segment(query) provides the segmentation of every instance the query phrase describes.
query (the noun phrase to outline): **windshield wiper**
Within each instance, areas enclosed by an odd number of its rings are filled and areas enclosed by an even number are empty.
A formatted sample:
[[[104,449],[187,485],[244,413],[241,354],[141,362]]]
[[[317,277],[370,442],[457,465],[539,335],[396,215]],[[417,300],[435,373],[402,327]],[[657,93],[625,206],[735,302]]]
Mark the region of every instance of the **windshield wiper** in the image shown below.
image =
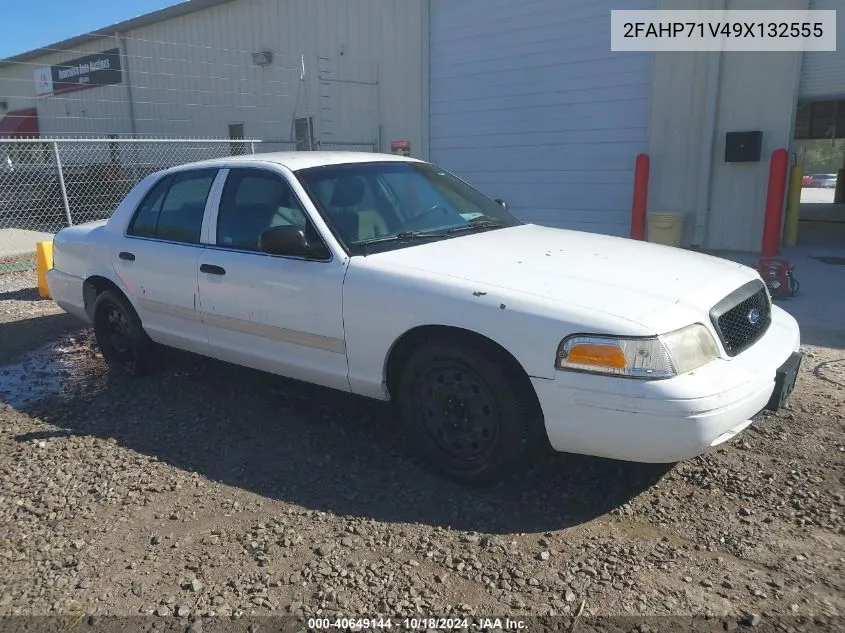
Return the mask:
[[[458,233],[479,229],[494,228],[498,228],[504,226],[501,222],[490,220],[486,220],[476,219],[469,222],[465,225],[451,228],[444,231],[407,231],[401,232],[395,235],[374,238],[358,242],[356,245],[363,248],[366,252],[368,246],[392,242],[405,243],[418,240],[435,239],[440,239],[448,237]]]
[[[419,239],[438,238],[446,237],[448,235],[443,232],[406,231],[405,231],[398,234],[370,239],[358,242],[357,245],[362,246],[391,242],[406,242]]]
[[[498,221],[478,218],[470,221],[465,225],[452,228],[447,230],[446,234],[450,235],[452,234],[479,229],[494,228],[499,228],[504,226],[504,224]]]
[[[418,240],[433,239],[450,237],[446,233],[440,232],[406,231],[393,235],[375,238],[357,242],[355,246],[360,247],[365,255],[369,253],[369,247],[375,245],[394,242],[403,243],[407,243]]]

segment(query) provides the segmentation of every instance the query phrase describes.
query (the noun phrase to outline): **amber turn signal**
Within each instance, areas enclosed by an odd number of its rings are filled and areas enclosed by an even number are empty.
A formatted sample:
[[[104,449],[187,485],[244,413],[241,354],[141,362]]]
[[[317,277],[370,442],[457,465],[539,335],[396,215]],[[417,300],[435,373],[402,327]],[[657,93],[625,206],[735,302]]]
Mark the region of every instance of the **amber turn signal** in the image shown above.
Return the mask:
[[[625,355],[622,349],[617,346],[612,344],[590,343],[581,343],[573,346],[568,352],[565,359],[570,363],[617,369],[625,369],[627,363]]]

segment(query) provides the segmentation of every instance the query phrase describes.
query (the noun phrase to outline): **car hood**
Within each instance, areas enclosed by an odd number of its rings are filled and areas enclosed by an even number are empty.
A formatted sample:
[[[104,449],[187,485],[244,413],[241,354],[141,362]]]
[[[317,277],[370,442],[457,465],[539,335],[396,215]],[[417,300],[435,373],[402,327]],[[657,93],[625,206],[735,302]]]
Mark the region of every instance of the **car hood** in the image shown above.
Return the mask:
[[[367,259],[396,271],[403,268],[425,274],[467,280],[477,284],[480,292],[503,291],[539,296],[557,303],[577,305],[641,323],[648,316],[681,303],[706,314],[710,307],[739,286],[757,277],[756,271],[731,261],[678,248],[610,236],[526,224],[438,241],[371,255]]]

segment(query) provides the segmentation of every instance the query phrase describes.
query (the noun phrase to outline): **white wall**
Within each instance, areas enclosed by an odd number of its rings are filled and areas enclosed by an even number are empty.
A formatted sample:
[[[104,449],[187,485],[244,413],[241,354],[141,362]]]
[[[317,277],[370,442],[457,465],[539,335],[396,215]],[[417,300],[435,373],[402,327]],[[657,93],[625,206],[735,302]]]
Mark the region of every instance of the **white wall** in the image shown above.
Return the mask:
[[[760,251],[771,153],[778,148],[788,148],[792,137],[801,53],[746,53],[668,52],[655,54],[649,151],[652,163],[649,197],[649,211],[686,213],[685,246],[694,243],[704,248],[756,252]],[[660,0],[661,9],[779,9],[807,9],[809,0]],[[728,131],[763,131],[763,146],[761,162],[733,164],[724,163],[725,135]],[[708,130],[708,74],[713,70],[717,92],[712,130]],[[707,161],[708,148],[712,142],[712,157]]]
[[[129,108],[124,85],[118,84],[75,91],[56,96],[36,97],[35,93],[34,72],[36,68],[64,63],[77,58],[118,47],[118,41],[112,37],[105,37],[78,46],[70,51],[53,52],[37,59],[0,66],[0,94],[4,95],[0,100],[7,101],[10,109],[37,107],[39,117],[39,130],[42,137],[72,134],[99,135],[130,133]]]
[[[610,12],[611,8],[654,9],[657,0],[537,0],[517,2],[510,0],[433,0],[431,4],[430,75],[431,160],[463,177],[491,196],[506,198],[519,218],[547,225],[621,235],[629,234],[634,159],[638,153],[647,150],[652,55],[610,52]]]
[[[128,133],[187,136],[227,137],[229,123],[244,123],[246,136],[281,140],[290,138],[294,116],[313,116],[318,140],[367,141],[378,139],[380,126],[385,150],[391,138],[411,139],[415,156],[424,153],[427,137],[423,104],[426,87],[422,74],[425,0],[237,0],[126,32],[124,70],[131,84],[135,116],[130,116],[126,85],[84,90],[65,97],[38,99],[42,134],[77,132],[89,134]],[[37,65],[62,62],[84,53],[61,52],[28,64],[18,91],[29,90],[9,108],[30,106],[32,89],[32,69]],[[265,50],[275,53],[272,66],[253,66],[251,53]],[[114,37],[83,46],[85,52],[97,52],[116,45]],[[0,82],[23,69],[19,65],[0,67]],[[300,82],[300,55],[305,55],[306,79]]]

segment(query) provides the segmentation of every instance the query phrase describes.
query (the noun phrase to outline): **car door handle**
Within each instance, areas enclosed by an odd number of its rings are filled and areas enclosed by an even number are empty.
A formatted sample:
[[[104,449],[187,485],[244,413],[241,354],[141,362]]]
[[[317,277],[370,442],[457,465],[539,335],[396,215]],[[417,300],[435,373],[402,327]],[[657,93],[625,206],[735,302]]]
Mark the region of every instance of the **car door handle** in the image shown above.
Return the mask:
[[[207,264],[202,264],[200,267],[200,272],[216,275],[225,275],[226,273],[225,269],[219,266]]]
[[[130,252],[120,252],[119,254],[119,258],[123,260],[129,261],[133,261],[136,259],[134,254]]]

